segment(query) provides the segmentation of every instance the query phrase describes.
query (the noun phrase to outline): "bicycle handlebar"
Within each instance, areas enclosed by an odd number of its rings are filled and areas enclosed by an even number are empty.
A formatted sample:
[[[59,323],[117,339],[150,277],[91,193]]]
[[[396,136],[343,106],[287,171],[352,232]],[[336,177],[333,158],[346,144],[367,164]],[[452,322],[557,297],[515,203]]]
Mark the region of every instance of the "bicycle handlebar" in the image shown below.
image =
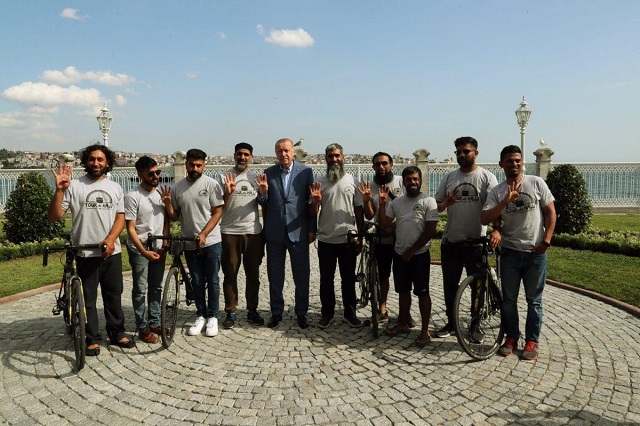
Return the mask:
[[[151,233],[147,233],[147,249],[151,250],[151,245],[153,241],[158,240],[163,240],[171,242],[173,241],[184,242],[192,242],[197,243],[197,237],[192,238],[186,237],[178,237],[170,235],[166,236],[162,235],[152,235]]]
[[[370,222],[366,222],[363,232],[359,233],[353,230],[347,231],[347,243],[354,243],[357,238],[363,238],[367,241],[371,241],[375,238],[381,238],[381,231],[378,225]],[[372,228],[374,231],[372,232]]]
[[[46,267],[48,264],[48,259],[49,253],[63,251],[71,251],[75,253],[79,250],[86,249],[92,249],[99,248],[103,251],[106,250],[107,245],[105,243],[101,244],[86,244],[74,245],[69,240],[65,245],[52,247],[46,246],[43,252],[43,267]]]

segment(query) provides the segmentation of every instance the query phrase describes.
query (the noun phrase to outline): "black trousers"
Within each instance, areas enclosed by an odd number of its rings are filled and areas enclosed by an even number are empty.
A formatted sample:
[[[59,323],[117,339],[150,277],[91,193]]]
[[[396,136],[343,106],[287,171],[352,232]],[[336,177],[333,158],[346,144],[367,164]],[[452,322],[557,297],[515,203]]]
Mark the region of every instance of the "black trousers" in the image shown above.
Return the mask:
[[[122,265],[121,254],[119,253],[104,260],[100,257],[77,258],[78,275],[82,279],[87,318],[86,329],[86,341],[88,346],[102,341],[99,326],[97,307],[98,283],[100,285],[104,308],[107,336],[112,343],[117,343],[124,335],[124,315],[121,303],[123,288]]]
[[[447,244],[445,240],[441,245],[441,265],[443,273],[443,287],[447,318],[450,325],[454,326],[455,320],[453,310],[453,305],[462,273],[464,267],[468,276],[479,271],[481,267],[480,260],[480,256],[476,248],[472,246],[464,246]]]
[[[334,244],[318,241],[318,252],[320,275],[320,285],[321,313],[322,317],[333,318],[335,313],[336,299],[335,295],[334,280],[336,267],[336,263],[338,264],[341,278],[341,290],[345,317],[352,318],[356,316],[356,305],[355,272],[357,255],[355,245],[344,243]]]

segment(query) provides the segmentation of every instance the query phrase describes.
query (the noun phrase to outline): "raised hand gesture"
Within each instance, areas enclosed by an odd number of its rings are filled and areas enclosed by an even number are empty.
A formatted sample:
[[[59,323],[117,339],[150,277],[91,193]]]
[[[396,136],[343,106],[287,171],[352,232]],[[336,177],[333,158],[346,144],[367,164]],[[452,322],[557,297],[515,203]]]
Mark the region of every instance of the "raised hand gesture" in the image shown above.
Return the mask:
[[[170,206],[171,204],[171,190],[169,186],[165,185],[165,186],[160,187],[159,191],[161,198],[161,200],[165,206],[166,207]]]
[[[445,206],[449,206],[454,204],[458,202],[458,199],[457,194],[458,190],[456,189],[452,192],[447,192],[447,193],[446,197],[443,203]]]
[[[321,203],[322,197],[321,186],[320,182],[313,182],[313,183],[310,188],[310,195],[312,203],[317,205]]]
[[[506,196],[503,202],[509,203],[513,202],[517,200],[522,186],[522,180],[519,182],[515,181],[512,183],[508,183],[507,186],[508,191]]]
[[[384,184],[386,185],[381,185],[378,190],[379,200],[379,204],[382,205],[386,204],[388,200],[389,196],[389,189],[388,185]]]
[[[236,175],[237,174],[229,172],[231,173],[227,173],[224,177],[225,189],[225,193],[229,195],[230,194],[234,193],[234,192],[236,188]]]
[[[51,170],[55,178],[56,182],[56,186],[57,190],[63,191],[67,189],[70,185],[72,177],[72,167],[65,163],[59,163],[58,173],[52,168]]]
[[[260,195],[265,195],[268,191],[268,184],[266,175],[263,172],[262,174],[258,174],[255,180],[255,181],[258,186],[258,191]]]
[[[360,192],[362,195],[363,203],[365,203],[369,202],[372,198],[372,194],[370,186],[370,182],[365,180],[365,181],[360,182],[359,188],[358,188]]]

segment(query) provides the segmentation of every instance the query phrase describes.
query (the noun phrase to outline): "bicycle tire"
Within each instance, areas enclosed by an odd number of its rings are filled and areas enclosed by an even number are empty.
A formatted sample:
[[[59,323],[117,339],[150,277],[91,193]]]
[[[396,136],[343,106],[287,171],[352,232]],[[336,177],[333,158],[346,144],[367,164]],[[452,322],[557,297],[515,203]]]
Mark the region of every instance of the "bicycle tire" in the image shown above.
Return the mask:
[[[75,354],[75,367],[78,372],[85,366],[86,352],[86,311],[81,279],[73,277],[70,288],[71,292],[69,315]]]
[[[371,309],[372,313],[371,320],[372,332],[375,339],[379,336],[379,323],[378,319],[379,311],[379,297],[380,295],[379,278],[376,260],[370,258],[367,267],[367,286],[370,293]]]
[[[492,277],[481,274],[477,274],[468,277],[461,283],[457,291],[454,303],[455,326],[457,339],[462,348],[468,355],[477,360],[484,360],[490,358],[498,351],[504,335],[501,310],[502,302],[501,293]]]
[[[180,301],[179,276],[179,269],[174,266],[169,269],[163,289],[161,308],[161,338],[163,347],[168,348],[172,343],[175,332],[175,328],[177,320],[178,309]]]

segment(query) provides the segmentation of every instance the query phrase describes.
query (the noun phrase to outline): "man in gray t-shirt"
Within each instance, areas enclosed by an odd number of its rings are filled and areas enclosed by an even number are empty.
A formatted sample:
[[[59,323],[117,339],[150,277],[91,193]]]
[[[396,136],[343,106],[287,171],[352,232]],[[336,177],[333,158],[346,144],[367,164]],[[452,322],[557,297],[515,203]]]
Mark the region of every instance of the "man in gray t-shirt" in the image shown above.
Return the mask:
[[[221,262],[221,237],[219,223],[222,214],[223,198],[223,189],[218,181],[203,174],[206,163],[206,153],[199,149],[189,149],[186,154],[186,163],[187,176],[172,187],[169,196],[162,197],[170,219],[174,221],[180,219],[182,238],[193,238],[194,242],[185,243],[185,257],[193,281],[193,295],[196,303],[197,317],[193,326],[188,329],[187,335],[199,335],[206,324],[205,336],[212,337],[218,335],[218,324],[219,298],[220,292],[218,275]]]
[[[458,138],[454,142],[456,158],[460,167],[446,174],[442,179],[435,197],[439,212],[447,211],[447,220],[441,246],[441,265],[443,273],[443,284],[447,323],[435,333],[437,337],[443,338],[451,335],[455,329],[453,305],[463,268],[465,268],[468,275],[476,273],[479,269],[479,254],[475,247],[454,244],[470,238],[477,238],[486,235],[487,227],[480,224],[480,215],[490,189],[497,185],[497,179],[493,174],[477,165],[476,160],[478,153],[478,141],[472,137],[467,136]],[[496,247],[500,240],[500,234],[496,231],[491,234],[491,246]]]
[[[235,166],[224,173],[221,178],[224,189],[224,206],[220,225],[222,241],[222,268],[224,276],[223,284],[226,318],[223,323],[224,328],[229,329],[233,327],[236,321],[236,310],[238,302],[238,289],[237,278],[241,263],[243,265],[246,277],[246,283],[245,294],[248,312],[247,317],[250,322],[255,325],[264,325],[264,320],[257,311],[259,299],[260,277],[259,269],[264,255],[264,242],[257,198],[257,173],[249,169],[253,159],[253,148],[250,144],[243,142],[236,145],[234,151]]]
[[[169,236],[169,220],[159,192],[157,188],[161,172],[158,168],[157,162],[149,156],[142,156],[134,163],[141,183],[124,196],[125,216],[128,237],[127,246],[132,273],[133,282],[132,291],[132,301],[139,338],[146,343],[155,344],[159,342],[155,334],[161,334],[160,311],[166,250],[164,240],[155,240],[153,247],[147,247],[148,234]]]
[[[81,163],[85,168],[86,174],[78,179],[72,181],[72,166],[60,163],[58,172],[52,170],[56,180],[56,190],[48,209],[48,217],[50,221],[60,220],[67,210],[71,211],[72,220],[71,237],[74,244],[99,244],[104,249],[82,250],[77,258],[78,274],[82,280],[87,318],[86,329],[87,356],[97,356],[100,352],[100,343],[102,339],[99,329],[97,306],[98,285],[100,285],[103,301],[107,335],[112,344],[125,348],[135,347],[134,339],[125,333],[125,322],[121,302],[121,296],[123,288],[121,250],[119,237],[125,225],[124,210],[124,195],[121,187],[106,176],[115,162],[115,154],[104,145],[92,145],[82,150]]]
[[[517,348],[520,337],[519,318],[517,304],[520,284],[522,280],[528,306],[525,327],[525,346],[521,355],[522,360],[535,360],[538,356],[538,344],[542,323],[542,295],[546,280],[547,259],[546,252],[550,245],[556,222],[554,198],[544,180],[536,176],[524,175],[522,154],[519,146],[509,145],[501,151],[499,164],[504,170],[506,179],[491,190],[482,211],[481,221],[484,225],[497,220],[502,224],[502,253],[500,267],[503,298],[502,313],[505,330],[505,340],[499,351],[502,356],[511,356]]]
[[[356,261],[362,239],[355,245],[347,243],[347,234],[351,231],[362,232],[364,220],[361,195],[358,180],[344,171],[344,157],[342,145],[336,143],[326,146],[325,157],[327,165],[327,173],[314,182],[311,189],[311,201],[312,213],[318,214],[318,230],[317,234],[320,277],[321,318],[319,328],[327,328],[333,321],[336,303],[334,282],[336,262],[339,266],[343,304],[343,320],[353,327],[361,327],[362,323],[356,316],[356,304],[355,275]]]

